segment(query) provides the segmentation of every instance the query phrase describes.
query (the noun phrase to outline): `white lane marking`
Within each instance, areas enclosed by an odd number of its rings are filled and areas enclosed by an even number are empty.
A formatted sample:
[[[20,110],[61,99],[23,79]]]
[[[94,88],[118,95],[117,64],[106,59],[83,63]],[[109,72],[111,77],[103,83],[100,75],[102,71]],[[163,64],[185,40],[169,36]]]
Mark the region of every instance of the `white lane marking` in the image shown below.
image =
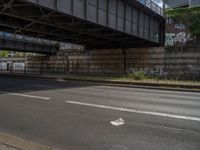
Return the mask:
[[[19,96],[24,97],[32,98],[45,100],[49,100],[52,98],[38,96],[30,95],[25,94],[13,93],[5,93],[7,94],[15,96]]]
[[[122,118],[120,118],[117,120],[109,122],[114,126],[121,126],[125,124],[125,120]]]
[[[187,116],[179,115],[164,113],[157,112],[145,111],[140,110],[132,109],[117,107],[103,105],[88,103],[81,102],[75,101],[64,101],[69,104],[80,105],[86,106],[99,108],[113,110],[125,112],[128,112],[141,114],[150,115],[162,117],[172,118],[185,120],[196,121],[200,122],[200,118],[196,117]]]

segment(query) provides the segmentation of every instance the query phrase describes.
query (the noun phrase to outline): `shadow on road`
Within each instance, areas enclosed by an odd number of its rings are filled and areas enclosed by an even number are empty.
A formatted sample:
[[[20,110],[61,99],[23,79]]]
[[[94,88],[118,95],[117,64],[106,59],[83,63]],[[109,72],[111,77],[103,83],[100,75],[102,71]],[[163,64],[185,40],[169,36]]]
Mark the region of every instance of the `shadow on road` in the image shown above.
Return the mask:
[[[74,88],[75,91],[77,89],[75,88],[89,87],[94,86],[98,86],[94,84],[85,83],[81,82],[64,82],[52,80],[42,79],[30,79],[16,78],[18,79],[2,77],[0,75],[0,94],[4,94],[4,92],[14,92],[21,93],[39,91],[45,91],[54,90],[65,89],[69,89]]]

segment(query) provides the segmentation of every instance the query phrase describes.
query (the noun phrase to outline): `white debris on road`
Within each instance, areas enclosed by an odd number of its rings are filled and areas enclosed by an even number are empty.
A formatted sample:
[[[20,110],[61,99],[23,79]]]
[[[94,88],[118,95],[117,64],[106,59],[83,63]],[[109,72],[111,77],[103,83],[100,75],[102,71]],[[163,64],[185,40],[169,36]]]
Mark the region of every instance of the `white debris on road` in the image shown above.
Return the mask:
[[[125,124],[125,120],[121,118],[120,118],[117,120],[109,122],[114,126],[121,126]]]

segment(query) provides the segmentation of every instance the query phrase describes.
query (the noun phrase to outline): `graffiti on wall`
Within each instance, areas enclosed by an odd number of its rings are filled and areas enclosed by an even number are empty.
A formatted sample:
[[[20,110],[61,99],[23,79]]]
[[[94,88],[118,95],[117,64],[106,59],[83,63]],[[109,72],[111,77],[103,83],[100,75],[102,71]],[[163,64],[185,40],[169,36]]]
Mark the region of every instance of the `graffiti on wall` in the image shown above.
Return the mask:
[[[24,71],[25,67],[25,63],[13,63],[13,70],[18,71]]]
[[[166,24],[169,26],[174,26],[175,29],[182,29],[186,30],[186,26],[182,23],[177,23],[173,20],[170,18],[169,17],[166,21]]]
[[[185,25],[181,23],[179,24],[176,23],[175,26],[176,29],[186,29]]]
[[[165,33],[165,46],[173,46],[174,44],[174,39],[175,33]]]
[[[129,68],[129,73],[133,73],[141,71],[142,72],[146,75],[149,76],[158,76],[156,77],[166,76],[168,74],[165,70],[164,72],[164,66],[162,65],[158,65],[151,68],[152,67],[135,67]]]
[[[169,17],[166,22],[166,26],[165,41],[165,46],[174,46],[178,44],[179,45],[184,45],[188,42],[192,40],[191,36],[188,29],[187,29],[186,25],[185,25],[182,23],[177,23],[171,19]]]
[[[182,32],[178,32],[180,33],[166,33],[165,36],[165,46],[174,46],[174,45],[179,43],[180,44],[186,44],[187,42],[192,40],[190,33]]]

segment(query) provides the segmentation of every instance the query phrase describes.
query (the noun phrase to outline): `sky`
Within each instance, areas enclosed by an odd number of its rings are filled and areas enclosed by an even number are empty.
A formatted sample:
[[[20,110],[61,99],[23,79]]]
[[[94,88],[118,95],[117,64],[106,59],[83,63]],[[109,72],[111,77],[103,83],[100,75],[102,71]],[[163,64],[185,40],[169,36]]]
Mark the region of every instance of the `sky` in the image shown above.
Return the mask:
[[[155,3],[162,7],[163,5],[163,4],[162,0],[153,0]]]

